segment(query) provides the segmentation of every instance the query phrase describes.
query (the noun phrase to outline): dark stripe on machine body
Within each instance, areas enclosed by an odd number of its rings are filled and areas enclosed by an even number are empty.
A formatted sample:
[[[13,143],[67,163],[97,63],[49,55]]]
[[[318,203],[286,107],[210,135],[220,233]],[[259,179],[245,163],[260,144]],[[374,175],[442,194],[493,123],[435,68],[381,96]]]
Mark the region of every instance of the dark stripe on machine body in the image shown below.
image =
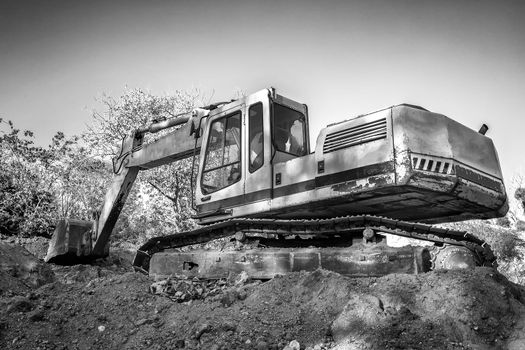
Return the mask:
[[[391,161],[382,163],[370,165],[336,173],[321,176],[313,179],[279,187],[273,188],[273,198],[277,198],[313,190],[317,188],[329,186],[344,182],[356,180],[372,176],[383,174],[394,171],[394,163]],[[227,208],[237,206],[241,204],[249,204],[263,200],[271,199],[271,189],[267,189],[232,197],[210,203],[203,204],[197,207],[201,211],[201,215],[205,215],[210,212],[215,211],[221,208]]]
[[[250,193],[231,197],[213,202],[200,205],[197,206],[198,211],[201,212],[196,218],[208,216],[208,214],[222,208],[228,208],[238,206],[241,204],[249,204],[264,200],[271,199],[271,189],[265,189]]]
[[[390,173],[394,171],[395,167],[393,161],[389,161],[381,163],[374,164],[357,168],[335,173],[321,176],[315,178],[315,188],[321,187],[328,186],[348,181],[360,179],[378,175]]]
[[[457,176],[492,190],[499,192],[501,191],[502,184],[499,182],[488,177],[461,166],[456,164],[455,169]]]

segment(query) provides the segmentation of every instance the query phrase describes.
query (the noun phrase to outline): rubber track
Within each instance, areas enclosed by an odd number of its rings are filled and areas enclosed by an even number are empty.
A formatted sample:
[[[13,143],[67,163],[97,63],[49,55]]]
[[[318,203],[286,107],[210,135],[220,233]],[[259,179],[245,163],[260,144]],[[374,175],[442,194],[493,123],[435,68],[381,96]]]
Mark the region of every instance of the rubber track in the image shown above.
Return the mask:
[[[220,238],[231,236],[240,231],[245,231],[276,234],[284,236],[297,235],[339,235],[357,233],[361,233],[365,228],[369,227],[378,231],[400,236],[434,242],[439,245],[447,244],[466,247],[475,255],[482,266],[493,266],[496,259],[489,245],[485,242],[465,231],[446,229],[426,224],[397,220],[383,217],[367,215],[341,217],[329,219],[307,219],[303,220],[235,218],[206,226],[193,230],[166,236],[152,238],[139,248],[133,263],[135,270],[148,273],[149,267],[149,260],[153,254],[169,249],[182,247],[190,245],[204,243]]]

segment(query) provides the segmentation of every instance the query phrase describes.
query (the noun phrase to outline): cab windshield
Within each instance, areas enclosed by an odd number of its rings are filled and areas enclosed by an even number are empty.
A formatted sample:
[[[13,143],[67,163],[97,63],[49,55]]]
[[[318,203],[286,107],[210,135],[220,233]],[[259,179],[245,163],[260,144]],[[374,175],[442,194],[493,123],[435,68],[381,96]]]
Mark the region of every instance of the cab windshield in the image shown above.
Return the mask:
[[[231,185],[241,179],[241,113],[237,112],[233,114],[216,120],[211,125],[205,157],[203,172],[201,183],[203,193],[208,194],[214,192]]]
[[[301,156],[305,155],[307,151],[306,136],[306,118],[302,113],[285,106],[275,103],[273,109],[272,123],[273,127],[273,143],[276,150],[282,152],[295,156]]]

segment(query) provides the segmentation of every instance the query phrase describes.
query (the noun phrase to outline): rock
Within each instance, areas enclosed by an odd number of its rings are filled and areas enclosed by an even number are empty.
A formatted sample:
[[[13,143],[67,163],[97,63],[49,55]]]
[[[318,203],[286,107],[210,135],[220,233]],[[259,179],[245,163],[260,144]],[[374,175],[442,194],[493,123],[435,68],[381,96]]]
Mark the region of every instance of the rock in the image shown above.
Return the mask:
[[[264,341],[259,341],[258,343],[257,341],[256,348],[258,350],[268,350],[269,348],[268,344]]]
[[[248,274],[244,271],[243,271],[238,275],[236,277],[234,283],[235,286],[241,286],[245,284],[250,281],[250,278]]]
[[[33,322],[42,321],[44,318],[45,314],[43,310],[39,308],[33,311],[28,314],[28,319]]]
[[[292,340],[288,345],[287,344],[283,350],[300,350],[300,343],[296,340]]]
[[[237,328],[237,325],[231,321],[230,320],[226,320],[220,325],[220,329],[225,332],[235,332]]]
[[[243,299],[244,301],[247,297],[247,292],[244,290],[242,289],[237,292],[237,298],[242,301]]]
[[[98,326],[97,328],[99,332],[104,332],[105,330],[105,326],[103,325]]]
[[[237,292],[235,291],[229,291],[225,293],[224,293],[220,300],[220,302],[224,307],[228,307],[232,305],[238,298]]]
[[[244,232],[240,231],[235,233],[235,237],[236,241],[240,242],[244,242],[246,239],[246,234]]]
[[[372,295],[358,294],[360,295],[352,295],[342,311],[332,324],[331,331],[333,338],[337,341],[353,336],[363,331],[363,327],[372,324],[378,324],[385,317],[383,312],[382,303],[380,299]]]
[[[27,298],[31,300],[37,300],[39,297],[39,295],[34,292],[30,292],[25,295],[26,297]]]
[[[210,325],[205,323],[198,327],[194,334],[194,338],[198,340],[202,335],[202,334],[210,329]]]
[[[167,288],[168,282],[169,284],[169,279],[165,280],[164,280],[156,282],[150,285],[150,293],[155,294],[163,294]]]
[[[154,322],[152,321],[154,320],[144,318],[139,320],[134,323],[136,327],[137,326],[140,326],[146,324]]]
[[[9,312],[26,312],[31,311],[34,307],[34,306],[28,298],[20,296],[16,296],[11,299],[7,308],[8,313]]]

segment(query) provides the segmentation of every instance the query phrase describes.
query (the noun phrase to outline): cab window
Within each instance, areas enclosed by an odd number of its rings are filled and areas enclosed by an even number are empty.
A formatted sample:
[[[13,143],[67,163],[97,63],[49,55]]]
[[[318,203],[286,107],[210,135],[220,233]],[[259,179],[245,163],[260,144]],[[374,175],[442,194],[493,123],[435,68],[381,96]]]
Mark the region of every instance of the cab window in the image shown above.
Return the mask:
[[[210,132],[206,149],[205,160],[201,183],[202,191],[205,195],[214,192],[231,185],[241,179],[241,113],[238,112],[234,114],[217,120],[212,123],[210,127]]]
[[[250,156],[249,163],[249,171],[253,172],[260,168],[263,164],[264,160],[264,146],[263,123],[263,107],[262,103],[258,103],[249,107],[249,152]]]
[[[305,155],[307,151],[306,138],[306,119],[304,115],[298,111],[292,109],[278,104],[274,104],[273,109],[272,123],[273,127],[273,143],[277,150],[295,156],[301,156]]]

